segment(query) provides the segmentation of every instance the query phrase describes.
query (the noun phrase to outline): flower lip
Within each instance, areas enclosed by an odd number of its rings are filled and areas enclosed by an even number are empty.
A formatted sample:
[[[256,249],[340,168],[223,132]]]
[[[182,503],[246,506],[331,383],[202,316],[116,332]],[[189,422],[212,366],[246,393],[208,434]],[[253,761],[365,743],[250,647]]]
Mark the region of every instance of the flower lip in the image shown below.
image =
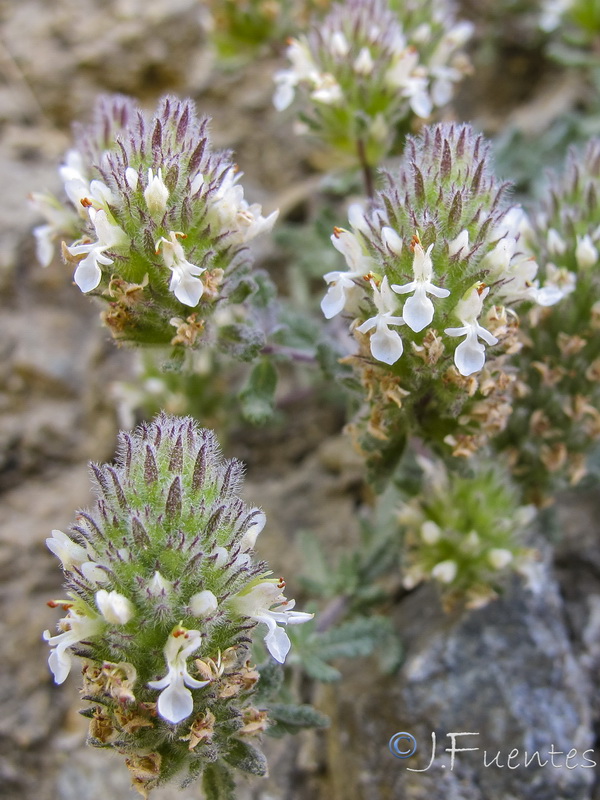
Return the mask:
[[[434,245],[430,244],[425,252],[422,246],[418,234],[414,235],[411,247],[414,255],[412,268],[414,277],[413,281],[403,285],[393,284],[390,289],[399,294],[414,293],[407,300],[403,309],[402,316],[406,324],[415,332],[421,331],[432,322],[434,314],[434,304],[426,294],[431,294],[439,298],[446,298],[451,294],[448,290],[435,286],[431,281],[433,274],[433,267],[432,260],[430,255]]]
[[[479,337],[489,345],[492,346],[498,343],[498,339],[480,325],[477,318],[481,314],[483,302],[490,290],[482,284],[476,284],[469,291],[458,303],[454,312],[463,324],[461,327],[445,329],[445,333],[452,337],[465,336],[465,340],[456,347],[454,358],[455,364],[460,374],[466,377],[481,370],[485,363],[485,347],[479,341]]]
[[[310,620],[314,615],[309,613],[292,611],[296,601],[286,599],[282,590],[285,584],[281,580],[269,579],[259,580],[248,588],[244,590],[229,601],[235,612],[259,622],[264,623],[268,629],[265,639],[265,643],[269,652],[276,661],[284,663],[291,646],[288,635],[280,625],[301,624]]]
[[[379,313],[360,324],[356,329],[361,333],[367,333],[375,329],[375,333],[371,335],[370,344],[371,353],[376,360],[391,365],[397,362],[403,353],[403,342],[397,331],[390,330],[390,326],[398,326],[403,325],[405,321],[403,317],[394,315],[396,298],[389,286],[386,275],[378,288],[375,282],[371,281],[374,294],[373,298]]]
[[[169,636],[163,650],[167,666],[167,673],[163,678],[156,681],[152,681],[147,684],[152,689],[161,690],[157,703],[157,710],[160,715],[169,722],[176,724],[192,715],[194,702],[190,689],[199,689],[205,687],[210,681],[199,681],[191,676],[188,671],[187,662],[188,657],[198,650],[201,645],[202,636],[200,631],[186,629],[179,625],[173,629]]]

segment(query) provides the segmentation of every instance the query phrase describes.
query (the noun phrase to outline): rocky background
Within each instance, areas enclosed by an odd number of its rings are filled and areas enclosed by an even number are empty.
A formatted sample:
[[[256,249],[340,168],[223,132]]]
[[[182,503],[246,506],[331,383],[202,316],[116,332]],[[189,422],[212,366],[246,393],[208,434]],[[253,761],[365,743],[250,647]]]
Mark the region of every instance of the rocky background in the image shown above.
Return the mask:
[[[70,121],[86,118],[99,91],[130,92],[150,107],[165,90],[195,97],[200,110],[213,115],[215,144],[233,148],[246,177],[247,195],[268,207],[293,208],[311,185],[308,145],[292,138],[289,121],[281,120],[270,107],[271,75],[278,61],[265,59],[237,72],[215,74],[202,29],[199,0],[0,0],[0,492],[0,796],[5,800],[97,800],[132,797],[127,771],[118,758],[84,746],[86,723],[77,713],[76,675],[60,688],[51,682],[41,630],[54,627],[57,615],[44,604],[61,593],[61,572],[43,542],[53,528],[67,527],[75,509],[90,503],[87,461],[111,459],[119,420],[112,385],[130,376],[133,354],[115,348],[100,326],[94,305],[71,285],[71,273],[57,260],[44,271],[36,264],[31,228],[36,220],[25,202],[29,191],[59,189],[56,167],[69,144]],[[341,683],[312,691],[314,704],[332,718],[329,731],[266,743],[272,777],[240,783],[240,798],[259,800],[433,800],[513,800],[600,800],[600,768],[582,768],[584,751],[595,746],[600,714],[597,687],[600,667],[600,554],[597,525],[600,513],[599,497],[579,492],[564,498],[556,515],[564,537],[554,550],[542,543],[538,575],[529,589],[516,579],[509,594],[486,608],[466,614],[445,615],[431,586],[417,590],[390,609],[405,647],[405,661],[398,675],[382,678],[374,661],[360,660],[338,665],[345,675]],[[229,441],[226,451],[249,462],[245,496],[264,507],[270,520],[260,542],[261,553],[290,580],[290,597],[298,593],[296,536],[308,529],[337,549],[357,533],[356,509],[363,492],[360,465],[342,434],[339,412],[322,412],[309,397],[293,402],[285,423],[272,433],[240,430]],[[504,58],[481,65],[458,99],[459,113],[493,134],[510,122],[534,134],[579,103],[583,86],[570,75],[560,75],[528,50],[508,41]],[[411,731],[420,747],[410,762],[391,757],[388,739],[397,731]],[[453,771],[446,749],[449,731],[480,733],[456,744],[481,749],[458,755]],[[543,768],[523,767],[523,751],[548,753],[551,745],[565,753]],[[199,788],[156,790],[155,800],[200,797]],[[411,773],[406,767],[426,768],[435,732],[439,755],[429,770]],[[518,768],[503,767],[512,748],[519,749]],[[489,760],[501,750],[499,764],[483,766],[483,749]],[[569,764],[565,765],[565,754],[574,748],[578,754]]]

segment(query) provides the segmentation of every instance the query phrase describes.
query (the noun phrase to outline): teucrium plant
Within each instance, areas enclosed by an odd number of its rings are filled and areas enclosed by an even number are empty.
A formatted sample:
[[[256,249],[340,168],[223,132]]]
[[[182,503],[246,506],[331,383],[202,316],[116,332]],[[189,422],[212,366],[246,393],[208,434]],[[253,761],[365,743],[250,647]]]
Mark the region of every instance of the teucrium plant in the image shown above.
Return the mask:
[[[495,595],[507,566],[527,569],[531,564],[531,553],[522,546],[523,533],[535,517],[534,506],[519,505],[519,490],[511,481],[508,471],[486,459],[477,460],[467,475],[449,471],[442,461],[421,457],[419,461],[422,470],[421,489],[418,495],[407,500],[398,508],[398,519],[404,537],[403,572],[404,586],[410,590],[423,580],[432,579],[439,584],[447,609],[460,602],[472,607],[487,603]]]
[[[440,452],[468,456],[505,427],[514,394],[522,389],[510,360],[520,346],[515,308],[527,302],[555,303],[566,291],[551,279],[541,289],[536,279],[537,265],[521,241],[528,222],[520,208],[509,206],[506,185],[498,181],[491,170],[489,145],[467,125],[443,124],[426,128],[419,137],[409,137],[398,172],[384,174],[384,185],[367,208],[350,207],[350,229],[336,228],[331,242],[344,255],[349,270],[325,274],[329,288],[321,306],[327,319],[342,313],[356,342],[357,352],[347,357],[366,393],[367,407],[359,422],[360,443],[378,459],[385,445],[399,453],[408,434],[419,435]]]
[[[593,139],[582,154],[572,149],[563,175],[550,174],[543,194],[544,202],[533,208],[531,215],[534,225],[527,238],[527,246],[539,263],[542,272],[560,291],[564,298],[555,308],[533,308],[523,320],[522,333],[523,347],[517,359],[517,365],[527,390],[515,400],[513,413],[507,429],[498,442],[498,448],[507,448],[516,475],[537,502],[547,501],[549,491],[576,483],[586,474],[586,458],[600,436],[600,260],[600,224],[599,209],[600,183],[600,140]]]
[[[101,297],[107,305],[102,318],[117,340],[139,344],[170,344],[179,349],[240,337],[240,328],[249,313],[243,301],[255,292],[264,276],[252,271],[252,258],[247,246],[250,241],[273,226],[277,212],[263,218],[260,206],[246,203],[239,173],[228,152],[216,153],[211,150],[207,118],[198,118],[192,101],[165,96],[153,116],[148,116],[131,99],[117,95],[101,98],[96,105],[92,125],[75,127],[76,142],[60,169],[68,205],[49,195],[33,195],[33,201],[48,221],[36,229],[39,259],[46,265],[51,260],[54,240],[62,236],[71,236],[63,245],[63,257],[74,269],[74,281],[83,292]],[[256,326],[244,326],[245,356],[259,350],[263,336]]]
[[[207,785],[231,766],[257,774],[266,774],[266,764],[255,737],[269,725],[268,709],[252,702],[259,673],[250,662],[249,647],[259,622],[269,654],[282,664],[291,646],[284,625],[306,622],[313,615],[292,611],[294,603],[285,599],[283,579],[271,577],[266,564],[253,556],[256,539],[266,521],[261,509],[247,506],[237,495],[242,474],[240,462],[222,460],[214,434],[198,427],[192,419],[162,416],[130,433],[121,434],[117,465],[92,465],[97,502],[93,509],[79,513],[68,534],[56,530],[46,543],[60,560],[66,577],[66,598],[50,602],[65,611],[56,635],[44,634],[51,648],[49,664],[57,683],[63,683],[72,668],[74,655],[83,662],[83,697],[89,702],[90,744],[112,748],[124,754],[135,785],[143,794],[177,774],[194,778],[204,772]]]
[[[428,118],[435,108],[447,104],[453,95],[453,84],[461,80],[468,68],[468,62],[460,49],[473,32],[471,22],[456,23],[453,16],[453,7],[442,0],[417,4],[402,4],[393,8],[383,0],[350,0],[343,4],[335,4],[324,20],[315,20],[308,33],[290,40],[287,52],[292,67],[276,73],[275,106],[281,110],[292,104],[297,89],[302,96],[304,109],[302,119],[309,130],[338,150],[354,156],[364,168],[378,165],[409,128],[408,122],[415,117]]]

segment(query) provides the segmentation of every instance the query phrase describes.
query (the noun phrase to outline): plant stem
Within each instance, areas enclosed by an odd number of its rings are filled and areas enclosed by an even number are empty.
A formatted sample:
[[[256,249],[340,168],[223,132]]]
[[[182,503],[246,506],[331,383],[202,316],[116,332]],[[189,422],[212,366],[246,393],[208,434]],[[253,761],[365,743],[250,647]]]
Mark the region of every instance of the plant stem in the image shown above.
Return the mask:
[[[281,355],[289,358],[294,361],[304,363],[316,363],[316,359],[314,354],[309,352],[300,350],[282,345],[274,344],[269,344],[264,346],[261,350],[261,355]]]
[[[363,175],[365,191],[368,197],[372,198],[374,194],[374,189],[372,169],[368,162],[364,142],[362,139],[357,139],[357,152]]]

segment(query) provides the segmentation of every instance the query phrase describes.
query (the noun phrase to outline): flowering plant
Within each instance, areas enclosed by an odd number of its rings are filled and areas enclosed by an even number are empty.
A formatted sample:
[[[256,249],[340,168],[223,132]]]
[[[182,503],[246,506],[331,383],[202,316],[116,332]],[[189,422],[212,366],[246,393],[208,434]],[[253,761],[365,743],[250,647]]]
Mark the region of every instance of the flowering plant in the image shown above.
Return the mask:
[[[276,73],[275,107],[282,110],[292,104],[297,88],[303,96],[305,110],[302,119],[311,131],[338,150],[355,158],[363,166],[377,166],[408,129],[411,117],[428,118],[435,107],[445,106],[451,98],[454,84],[468,71],[468,62],[460,50],[473,31],[469,22],[455,23],[450,5],[439,0],[431,0],[424,4],[402,4],[397,9],[380,0],[351,0],[344,4],[335,4],[326,19],[314,23],[308,34],[291,40],[287,52],[292,67]]]
[[[254,693],[260,674],[251,663],[249,647],[257,624],[266,624],[265,645],[275,660],[283,664],[291,645],[284,626],[306,622],[313,614],[292,611],[293,603],[283,596],[284,581],[271,578],[265,563],[254,558],[254,546],[267,518],[260,509],[246,506],[237,496],[243,467],[238,461],[222,461],[213,432],[199,429],[191,418],[162,417],[121,438],[118,465],[91,465],[98,497],[94,510],[80,512],[68,535],[56,530],[46,544],[60,560],[66,577],[66,598],[49,603],[67,613],[58,623],[59,634],[44,633],[52,652],[48,660],[56,682],[63,683],[72,668],[74,655],[82,658],[85,699],[89,702],[90,744],[123,752],[135,785],[143,794],[186,769],[190,779],[202,774],[206,785],[214,779],[215,770],[228,774],[229,765],[260,775],[266,772],[265,758],[256,746],[256,735],[269,726],[268,705],[255,706]]]
[[[253,357],[263,340],[257,326],[240,328],[249,314],[242,302],[256,291],[266,276],[252,269],[252,260],[247,244],[257,236],[271,229],[278,212],[263,217],[260,206],[248,204],[230,153],[213,153],[208,134],[208,118],[197,118],[192,102],[166,96],[150,119],[128,97],[114,96],[99,99],[91,126],[76,126],[76,146],[67,155],[60,173],[69,202],[65,205],[52,196],[35,194],[32,201],[48,220],[36,229],[39,259],[45,266],[52,258],[54,240],[62,236],[76,237],[74,242],[63,244],[63,259],[74,268],[74,280],[81,291],[101,298],[107,304],[102,319],[118,342],[170,345],[182,350],[215,341],[231,351],[231,341],[244,341],[243,357]]]
[[[499,183],[491,170],[488,144],[467,125],[443,124],[424,129],[418,138],[409,137],[398,173],[385,175],[385,185],[367,208],[350,207],[350,230],[336,227],[331,243],[344,255],[349,270],[329,272],[324,277],[329,286],[321,307],[327,319],[342,314],[348,321],[358,351],[347,357],[367,394],[368,405],[360,420],[362,446],[376,455],[384,440],[400,454],[408,433],[417,433],[443,452],[450,447],[455,455],[469,455],[505,426],[511,410],[511,398],[520,388],[510,359],[520,346],[517,334],[518,319],[514,309],[526,303],[550,304],[558,301],[568,290],[550,274],[542,287],[536,277],[538,267],[522,240],[528,222],[521,210],[507,202],[507,184]]]

